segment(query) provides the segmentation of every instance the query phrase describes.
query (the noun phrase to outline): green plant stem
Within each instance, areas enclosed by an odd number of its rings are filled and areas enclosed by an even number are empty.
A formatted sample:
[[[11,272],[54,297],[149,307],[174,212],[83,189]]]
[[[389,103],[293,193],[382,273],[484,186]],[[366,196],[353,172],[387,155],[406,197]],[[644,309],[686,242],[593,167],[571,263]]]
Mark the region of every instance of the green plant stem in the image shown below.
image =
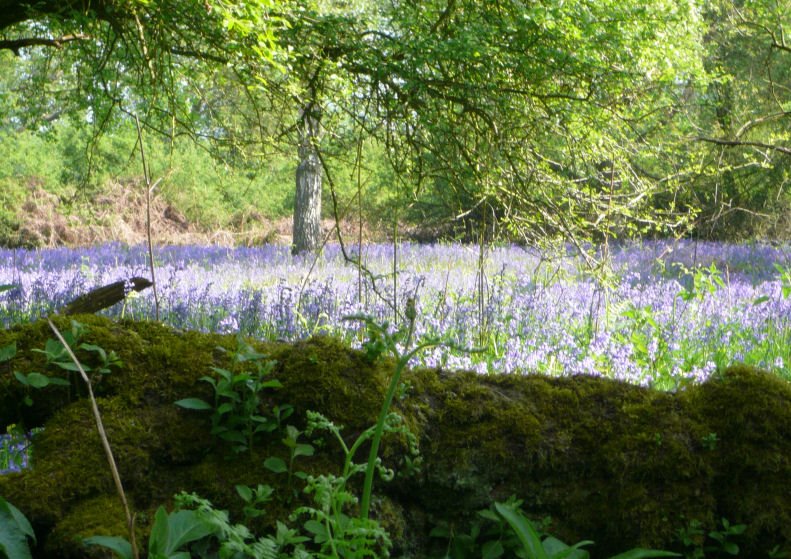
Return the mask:
[[[404,355],[399,355],[397,350],[392,344],[390,348],[397,358],[396,367],[378,418],[370,449],[363,489],[360,512],[360,518],[366,521],[369,517],[370,503],[373,484],[373,480],[380,442],[384,431],[385,422],[400,381],[401,375],[412,357],[422,350],[438,345],[436,342],[428,342],[418,346]]]

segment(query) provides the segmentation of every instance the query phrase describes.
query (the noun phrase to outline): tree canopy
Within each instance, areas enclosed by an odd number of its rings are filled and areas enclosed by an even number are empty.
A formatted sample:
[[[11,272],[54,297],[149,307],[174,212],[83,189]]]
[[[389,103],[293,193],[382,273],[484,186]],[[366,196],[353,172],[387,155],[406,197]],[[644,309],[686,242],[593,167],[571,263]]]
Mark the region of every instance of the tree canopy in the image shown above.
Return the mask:
[[[451,0],[416,2],[369,0],[256,1],[124,0],[18,3],[0,0],[0,48],[52,60],[38,76],[57,71],[72,93],[69,102],[89,112],[93,127],[108,126],[117,113],[139,115],[148,129],[166,136],[185,134],[212,146],[215,154],[230,159],[264,157],[275,148],[312,158],[319,173],[329,174],[333,158],[352,155],[361,141],[374,142],[391,166],[399,194],[395,208],[414,219],[472,230],[496,223],[528,242],[559,235],[578,239],[688,231],[698,210],[711,222],[725,205],[756,204],[747,176],[767,165],[785,177],[788,53],[783,32],[788,16],[768,1],[698,3],[693,0],[621,1],[548,0],[544,2]]]

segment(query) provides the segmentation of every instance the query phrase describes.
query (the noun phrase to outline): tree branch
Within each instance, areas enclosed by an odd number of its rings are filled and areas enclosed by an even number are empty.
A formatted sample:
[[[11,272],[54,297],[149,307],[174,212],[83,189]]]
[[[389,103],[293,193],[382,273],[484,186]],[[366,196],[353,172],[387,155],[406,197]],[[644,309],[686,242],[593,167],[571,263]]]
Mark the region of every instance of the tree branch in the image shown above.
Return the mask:
[[[20,53],[20,49],[28,47],[39,46],[54,47],[60,49],[67,43],[80,40],[85,40],[91,38],[87,35],[83,34],[70,34],[54,39],[34,37],[16,39],[0,40],[0,50],[11,50],[18,57]]]
[[[791,116],[791,112],[787,111],[780,112],[762,116],[747,122],[741,126],[734,136],[739,139],[745,133],[755,127],[767,121],[775,119],[784,117]]]
[[[733,140],[729,140],[717,138],[703,137],[699,137],[695,140],[730,147],[738,147],[742,146],[747,147],[756,147],[779,152],[791,156],[791,148],[760,142]]]

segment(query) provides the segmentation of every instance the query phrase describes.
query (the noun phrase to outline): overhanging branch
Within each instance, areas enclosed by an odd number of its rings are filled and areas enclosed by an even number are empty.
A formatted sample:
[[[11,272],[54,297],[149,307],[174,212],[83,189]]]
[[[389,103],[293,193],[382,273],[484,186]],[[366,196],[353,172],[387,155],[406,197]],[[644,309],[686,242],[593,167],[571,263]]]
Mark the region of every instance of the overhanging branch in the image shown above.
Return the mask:
[[[71,34],[56,38],[45,38],[33,37],[16,39],[0,40],[0,50],[11,50],[15,55],[19,56],[20,49],[28,47],[39,46],[54,47],[60,49],[67,43],[75,41],[90,39],[90,36],[83,34]]]

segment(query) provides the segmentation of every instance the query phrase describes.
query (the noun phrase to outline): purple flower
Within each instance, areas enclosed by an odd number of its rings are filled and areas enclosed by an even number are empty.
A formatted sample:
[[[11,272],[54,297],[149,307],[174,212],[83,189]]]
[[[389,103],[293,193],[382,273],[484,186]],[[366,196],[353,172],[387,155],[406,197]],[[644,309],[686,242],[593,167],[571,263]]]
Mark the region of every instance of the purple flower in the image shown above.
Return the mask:
[[[750,363],[781,364],[791,323],[791,300],[785,298],[775,262],[788,266],[783,247],[678,241],[654,241],[611,246],[612,282],[605,283],[585,271],[581,261],[565,250],[548,261],[539,251],[505,246],[489,248],[481,270],[478,247],[404,244],[398,247],[397,275],[393,278],[392,245],[366,245],[361,255],[371,274],[360,274],[356,266],[345,263],[337,246],[329,245],[320,256],[292,256],[287,247],[226,248],[222,247],[160,247],[155,253],[162,320],[178,328],[238,333],[259,338],[295,340],[319,333],[339,334],[355,344],[360,325],[342,320],[345,315],[363,313],[394,326],[403,319],[404,306],[410,297],[416,300],[415,337],[439,337],[469,348],[487,344],[487,354],[464,354],[436,348],[417,358],[422,364],[502,373],[597,374],[640,384],[673,387],[679,378],[700,382],[716,368],[742,359]],[[17,288],[0,294],[0,319],[7,325],[44,316],[92,288],[124,277],[147,276],[146,249],[115,244],[82,249],[0,250],[0,284],[15,284]],[[139,319],[153,317],[153,293],[149,290],[125,302],[125,314]],[[102,313],[118,317],[120,304]]]

